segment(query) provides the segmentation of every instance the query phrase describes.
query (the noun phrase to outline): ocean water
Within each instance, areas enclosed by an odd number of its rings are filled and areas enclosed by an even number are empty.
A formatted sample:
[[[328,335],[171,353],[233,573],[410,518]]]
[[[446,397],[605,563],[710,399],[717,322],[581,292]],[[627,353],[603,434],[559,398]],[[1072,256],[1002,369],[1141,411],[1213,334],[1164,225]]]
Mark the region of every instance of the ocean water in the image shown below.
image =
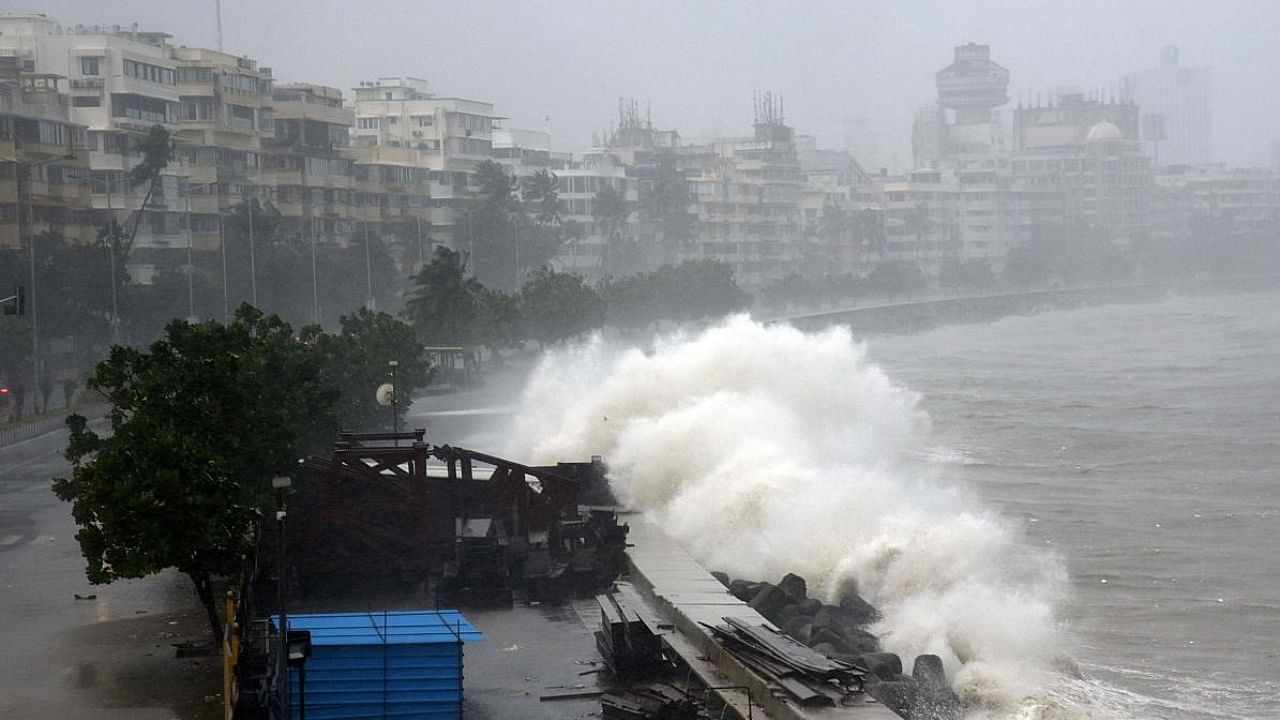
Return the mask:
[[[1066,630],[1076,644],[1070,653],[1085,680],[1060,688],[1079,707],[1094,707],[1101,717],[1170,718],[1280,718],[1280,293],[1174,298],[1155,304],[1098,307],[1009,318],[985,325],[948,327],[917,335],[870,338],[867,352],[891,377],[922,394],[921,408],[932,418],[932,452],[948,477],[972,487],[985,503],[1019,523],[1028,544],[1053,549],[1065,564],[1070,583],[1057,608]]]
[[[938,653],[974,718],[1134,718],[1277,717],[1280,565],[1273,549],[1280,499],[1275,465],[1280,422],[1280,295],[1264,294],[1054,312],[910,335],[856,339],[843,329],[808,334],[739,317],[702,331],[671,335],[641,349],[599,339],[547,355],[523,392],[506,452],[538,462],[602,454],[623,501],[647,512],[704,563],[742,577],[773,578],[800,571],[815,591],[832,599],[854,584],[885,616],[874,628],[888,648],[910,658],[922,652]]]

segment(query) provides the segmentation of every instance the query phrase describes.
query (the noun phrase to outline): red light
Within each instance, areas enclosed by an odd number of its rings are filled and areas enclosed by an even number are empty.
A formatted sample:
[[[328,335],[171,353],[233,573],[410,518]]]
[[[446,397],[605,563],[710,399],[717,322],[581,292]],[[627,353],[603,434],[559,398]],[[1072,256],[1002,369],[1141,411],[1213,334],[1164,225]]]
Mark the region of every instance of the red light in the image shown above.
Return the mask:
[[[0,394],[8,394],[10,390],[6,387],[0,387]]]

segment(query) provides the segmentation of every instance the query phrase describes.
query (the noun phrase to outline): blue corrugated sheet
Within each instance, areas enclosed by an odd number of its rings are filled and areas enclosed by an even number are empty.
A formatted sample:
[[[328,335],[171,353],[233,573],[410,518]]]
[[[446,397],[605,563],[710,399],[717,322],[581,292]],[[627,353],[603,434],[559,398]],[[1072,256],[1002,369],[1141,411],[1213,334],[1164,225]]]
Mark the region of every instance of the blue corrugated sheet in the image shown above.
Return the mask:
[[[482,641],[484,637],[456,610],[296,615],[289,616],[289,629],[311,631],[312,655],[305,663],[305,692],[300,692],[301,672],[292,673],[293,718],[301,718],[301,703],[305,702],[307,720],[341,720],[393,718],[400,720],[461,718],[463,693],[462,643]]]

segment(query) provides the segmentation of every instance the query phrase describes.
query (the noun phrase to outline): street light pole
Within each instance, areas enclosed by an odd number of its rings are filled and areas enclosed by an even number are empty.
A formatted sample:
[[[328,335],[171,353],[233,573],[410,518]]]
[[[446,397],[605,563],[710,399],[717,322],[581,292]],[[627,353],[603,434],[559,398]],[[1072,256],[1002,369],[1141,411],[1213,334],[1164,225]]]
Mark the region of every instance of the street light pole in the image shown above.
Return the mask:
[[[256,260],[254,226],[254,213],[257,202],[256,196],[257,192],[255,187],[254,194],[249,203],[248,223],[250,254],[251,284],[251,299],[252,305],[256,308],[258,305],[256,287]]]
[[[370,242],[368,227],[369,223],[366,220],[363,225],[363,231],[365,243],[366,276],[367,282],[367,297],[366,306],[368,310],[372,311],[376,308],[373,294],[373,289],[371,265]]]
[[[396,378],[398,364],[398,360],[390,360],[388,363],[390,370],[392,390],[391,397],[391,406],[393,418],[393,434],[398,433],[398,388]],[[394,445],[398,447],[398,438],[393,440]]]
[[[193,273],[194,269],[193,248],[193,230],[191,222],[192,217],[190,187],[188,187],[185,194],[187,215],[186,220],[187,250],[187,276],[189,308],[188,322],[195,323],[196,319],[194,304],[194,290]]]
[[[35,243],[33,201],[33,188],[35,163],[27,163],[27,203],[30,280],[31,289],[30,298],[30,306],[32,322],[32,346],[33,382],[38,392],[40,377],[39,343],[38,334],[36,252]],[[33,393],[33,407],[34,399],[38,395]]]

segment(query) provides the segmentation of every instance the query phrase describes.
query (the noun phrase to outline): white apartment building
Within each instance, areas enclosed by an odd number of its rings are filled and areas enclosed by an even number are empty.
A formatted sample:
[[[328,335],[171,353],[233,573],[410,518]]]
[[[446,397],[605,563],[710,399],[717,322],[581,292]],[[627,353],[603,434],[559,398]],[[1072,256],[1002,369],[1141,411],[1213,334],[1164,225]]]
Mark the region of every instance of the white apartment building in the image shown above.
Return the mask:
[[[137,28],[65,26],[42,15],[0,15],[0,54],[18,57],[25,71],[66,77],[72,123],[87,126],[91,173],[85,180],[90,183],[94,206],[104,222],[108,209],[123,223],[129,210],[137,210],[146,189],[132,187],[125,180],[125,173],[140,160],[137,146],[156,123],[176,132],[181,112],[176,61],[171,56],[167,33],[141,32]],[[140,224],[130,268],[138,281],[146,282],[165,248],[186,248],[185,221],[180,177],[186,174],[182,162],[175,162],[152,198],[150,209]]]
[[[492,133],[496,119],[491,103],[448,97],[437,97],[430,93],[425,79],[401,77],[362,82],[355,90],[353,144],[357,180],[371,188],[375,184],[390,185],[394,192],[386,200],[391,206],[365,208],[364,222],[402,223],[429,207],[429,221],[448,243],[456,246],[465,217],[461,204],[470,194],[475,167],[492,157]]]

